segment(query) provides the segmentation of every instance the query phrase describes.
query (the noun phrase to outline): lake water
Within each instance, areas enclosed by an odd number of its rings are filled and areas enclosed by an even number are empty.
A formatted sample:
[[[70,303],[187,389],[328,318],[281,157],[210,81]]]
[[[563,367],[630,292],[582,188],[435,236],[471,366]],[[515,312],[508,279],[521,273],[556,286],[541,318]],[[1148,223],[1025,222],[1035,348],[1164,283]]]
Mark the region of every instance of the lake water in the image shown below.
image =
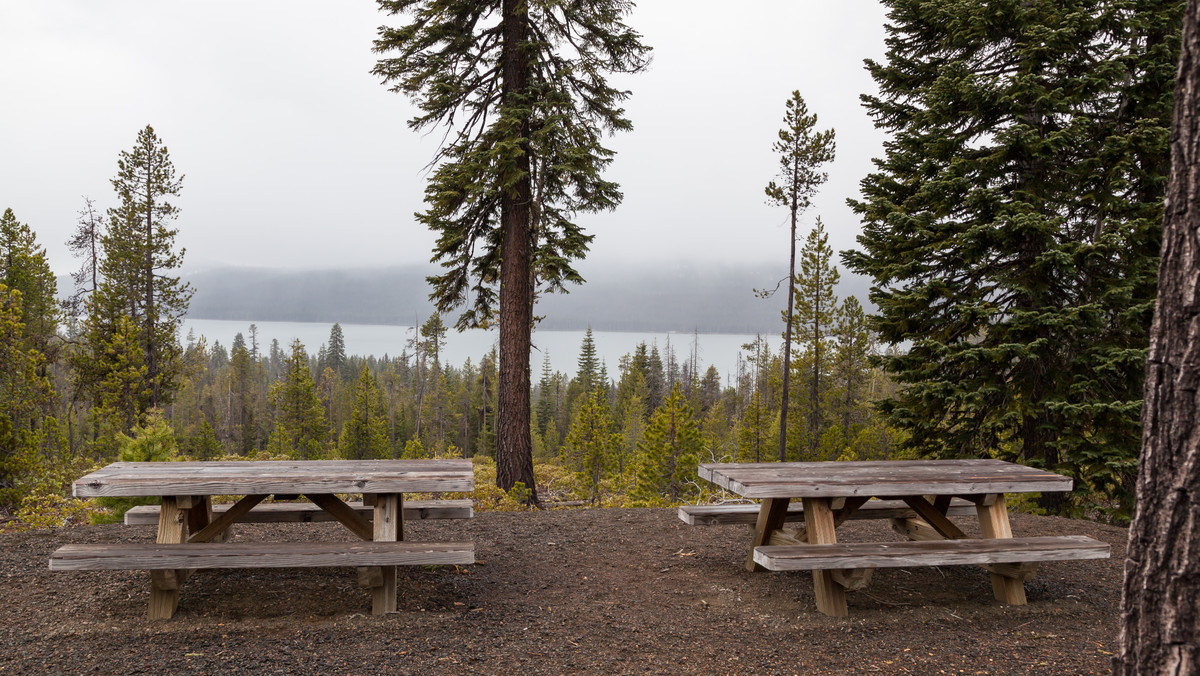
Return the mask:
[[[294,339],[300,339],[310,355],[316,354],[320,347],[328,341],[332,324],[297,322],[252,322],[229,320],[185,319],[180,335],[184,343],[189,331],[207,338],[210,345],[218,341],[228,349],[239,331],[249,343],[249,324],[257,324],[260,353],[268,353],[272,339],[277,339],[286,352]],[[593,331],[593,338],[599,358],[605,363],[612,378],[618,377],[618,361],[623,355],[632,353],[639,343],[656,344],[665,364],[668,342],[682,364],[690,355],[694,338],[692,333],[637,333]],[[342,324],[347,355],[397,357],[414,334],[412,328],[407,326]],[[534,350],[531,356],[533,379],[538,380],[544,356],[548,353],[552,370],[574,375],[584,331],[536,331],[533,336]],[[697,339],[701,374],[711,365],[716,367],[726,381],[736,374],[740,346],[755,340],[754,335],[701,333]],[[474,365],[497,344],[497,332],[474,330],[459,333],[451,329],[444,339],[443,362],[460,367],[469,357]],[[773,335],[764,337],[772,343],[772,350],[778,349],[781,338]]]

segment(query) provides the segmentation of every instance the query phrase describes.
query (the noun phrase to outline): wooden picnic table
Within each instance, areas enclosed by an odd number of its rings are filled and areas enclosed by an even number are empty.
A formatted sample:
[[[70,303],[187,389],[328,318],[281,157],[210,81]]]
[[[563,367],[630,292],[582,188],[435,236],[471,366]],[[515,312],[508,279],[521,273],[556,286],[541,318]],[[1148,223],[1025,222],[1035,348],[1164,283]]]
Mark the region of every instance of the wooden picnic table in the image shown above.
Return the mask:
[[[718,463],[699,465],[699,476],[743,497],[761,499],[746,567],[751,570],[812,570],[818,610],[830,616],[848,615],[845,590],[864,587],[873,568],[930,565],[980,564],[989,570],[996,599],[1011,604],[1026,604],[1024,580],[1031,576],[1038,561],[1109,557],[1109,545],[1083,536],[1013,538],[1004,494],[1070,491],[1071,478],[995,459],[846,462]],[[859,517],[891,518],[894,529],[912,541],[895,543],[838,543],[835,529],[847,519]],[[983,538],[969,538],[948,518],[967,503],[973,504]],[[728,514],[682,514],[684,520],[727,519]],[[804,526],[794,531],[784,529],[785,522],[802,518]],[[801,500],[802,510],[788,509],[791,500]]]
[[[378,614],[396,610],[396,565],[465,564],[475,561],[472,543],[416,543],[404,541],[404,493],[469,492],[475,487],[470,460],[415,460],[190,462],[117,462],[80,478],[72,486],[75,497],[161,497],[156,544],[66,545],[51,555],[51,570],[150,569],[151,575],[150,618],[170,618],[177,607],[180,586],[195,568],[351,566],[359,569],[360,583],[373,588],[372,612]],[[272,495],[278,500],[306,498],[365,542],[302,542],[262,543],[222,542],[229,526],[241,520],[253,520],[254,508]],[[214,511],[211,499],[215,495],[245,496],[227,509]],[[312,521],[310,505],[292,502],[297,521]],[[347,505],[338,494],[363,494],[363,505]],[[271,521],[285,520],[277,509],[271,511]]]

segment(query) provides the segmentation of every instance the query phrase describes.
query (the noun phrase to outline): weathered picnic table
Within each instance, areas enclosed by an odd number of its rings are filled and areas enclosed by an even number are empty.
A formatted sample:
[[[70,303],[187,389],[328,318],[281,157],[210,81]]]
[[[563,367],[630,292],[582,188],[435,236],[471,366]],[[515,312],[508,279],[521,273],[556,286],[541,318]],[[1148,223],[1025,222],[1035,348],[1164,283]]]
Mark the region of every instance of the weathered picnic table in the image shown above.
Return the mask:
[[[1038,561],[1108,558],[1109,545],[1090,538],[1076,535],[1013,538],[1004,494],[1067,491],[1073,486],[1071,478],[1003,461],[985,459],[852,462],[720,463],[699,465],[699,476],[741,496],[761,500],[758,506],[681,507],[680,518],[697,525],[754,521],[754,534],[746,564],[749,570],[812,570],[818,610],[830,616],[848,615],[845,590],[865,587],[872,568],[975,564],[983,565],[990,573],[995,598],[1018,606],[1026,603],[1024,580],[1032,575]],[[837,543],[835,528],[851,518],[890,518],[894,529],[910,541],[877,543]],[[983,538],[969,538],[948,517],[975,512]],[[794,531],[785,529],[786,521],[803,521],[803,527]]]
[[[418,543],[404,540],[405,512],[423,518],[471,517],[470,501],[423,501],[414,509],[406,509],[404,493],[467,492],[475,486],[470,460],[364,460],[354,461],[141,462],[115,462],[74,482],[75,497],[159,497],[157,543],[87,544],[66,545],[51,554],[50,570],[147,570],[151,572],[150,618],[169,619],[177,607],[180,586],[194,570],[207,568],[358,567],[360,584],[373,588],[372,612],[378,614],[396,610],[396,565],[469,564],[474,562],[473,543]],[[360,538],[363,542],[223,542],[228,527],[239,521],[312,521],[336,520]],[[211,495],[245,496],[223,510],[212,505]],[[259,504],[269,497],[294,500],[302,496],[311,502]],[[344,502],[338,494],[362,494],[362,504]]]

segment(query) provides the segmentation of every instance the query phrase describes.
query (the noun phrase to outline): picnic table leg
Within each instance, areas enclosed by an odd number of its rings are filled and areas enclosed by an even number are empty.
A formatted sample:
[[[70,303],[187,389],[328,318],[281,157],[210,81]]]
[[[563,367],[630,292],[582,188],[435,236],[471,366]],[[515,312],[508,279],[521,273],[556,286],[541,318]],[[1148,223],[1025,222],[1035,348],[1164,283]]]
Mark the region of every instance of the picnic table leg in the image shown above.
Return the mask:
[[[764,570],[765,569],[754,561],[754,551],[756,547],[769,544],[772,532],[783,528],[790,500],[789,498],[767,498],[762,501],[752,541],[745,566],[748,571],[753,572]]]
[[[836,544],[835,518],[828,498],[803,498],[803,504],[807,534],[809,544]],[[818,610],[827,615],[835,617],[844,617],[848,615],[848,610],[844,587],[834,579],[833,570],[813,570],[814,588]]]
[[[989,505],[978,503],[976,507],[982,534],[985,538],[1013,538],[1004,497],[1000,495]],[[990,572],[995,598],[1001,602],[1017,605],[1023,605],[1027,603],[1023,582],[1021,578]]]
[[[177,606],[181,576],[171,569],[161,571],[151,571],[151,592],[148,612],[150,619],[169,619],[173,614]],[[174,496],[163,496],[160,510],[157,538],[158,544],[180,544],[186,539],[187,519],[185,512],[179,508],[178,502]]]
[[[397,541],[403,539],[402,522],[402,503],[400,494],[379,494],[376,498],[374,509],[374,541]],[[381,585],[373,587],[372,614],[377,615],[395,611],[397,606],[396,566],[382,566]]]

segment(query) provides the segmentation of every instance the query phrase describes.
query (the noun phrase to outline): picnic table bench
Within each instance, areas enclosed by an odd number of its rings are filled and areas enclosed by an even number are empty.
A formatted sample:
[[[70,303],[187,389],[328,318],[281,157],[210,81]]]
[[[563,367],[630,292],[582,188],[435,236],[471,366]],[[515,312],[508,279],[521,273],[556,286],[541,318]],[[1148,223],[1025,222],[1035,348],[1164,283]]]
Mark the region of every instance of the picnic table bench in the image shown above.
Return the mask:
[[[470,518],[473,514],[469,500],[404,501],[404,493],[468,492],[475,486],[470,460],[382,460],[374,461],[320,461],[113,463],[74,482],[75,497],[132,496],[160,496],[160,505],[132,509],[125,523],[157,523],[157,543],[81,544],[64,546],[51,554],[50,570],[151,570],[150,618],[170,618],[177,607],[180,587],[194,570],[216,568],[325,567],[358,567],[360,583],[373,588],[372,613],[380,614],[396,610],[396,565],[467,564],[474,562],[473,543],[417,543],[404,540],[405,518]],[[363,542],[222,542],[228,528],[236,522],[338,521]],[[211,495],[244,495],[233,505],[212,505]],[[277,499],[306,497],[310,503],[261,503],[272,495]],[[363,494],[362,502],[345,503],[338,494]]]
[[[746,565],[749,570],[812,570],[818,610],[830,616],[848,615],[845,590],[865,587],[873,568],[979,564],[989,571],[996,599],[1019,606],[1026,603],[1024,581],[1032,575],[1038,562],[1109,557],[1108,544],[1078,535],[1028,538],[1013,538],[1004,493],[1070,491],[1071,478],[998,460],[933,460],[913,461],[764,463],[716,463],[699,465],[699,476],[746,498],[761,499],[760,505],[687,506],[680,508],[680,518],[693,525],[753,522],[753,536]],[[848,519],[887,518],[906,542],[838,543],[835,529]],[[976,515],[983,538],[970,538],[947,517]],[[804,522],[798,530],[785,530],[786,522]]]

